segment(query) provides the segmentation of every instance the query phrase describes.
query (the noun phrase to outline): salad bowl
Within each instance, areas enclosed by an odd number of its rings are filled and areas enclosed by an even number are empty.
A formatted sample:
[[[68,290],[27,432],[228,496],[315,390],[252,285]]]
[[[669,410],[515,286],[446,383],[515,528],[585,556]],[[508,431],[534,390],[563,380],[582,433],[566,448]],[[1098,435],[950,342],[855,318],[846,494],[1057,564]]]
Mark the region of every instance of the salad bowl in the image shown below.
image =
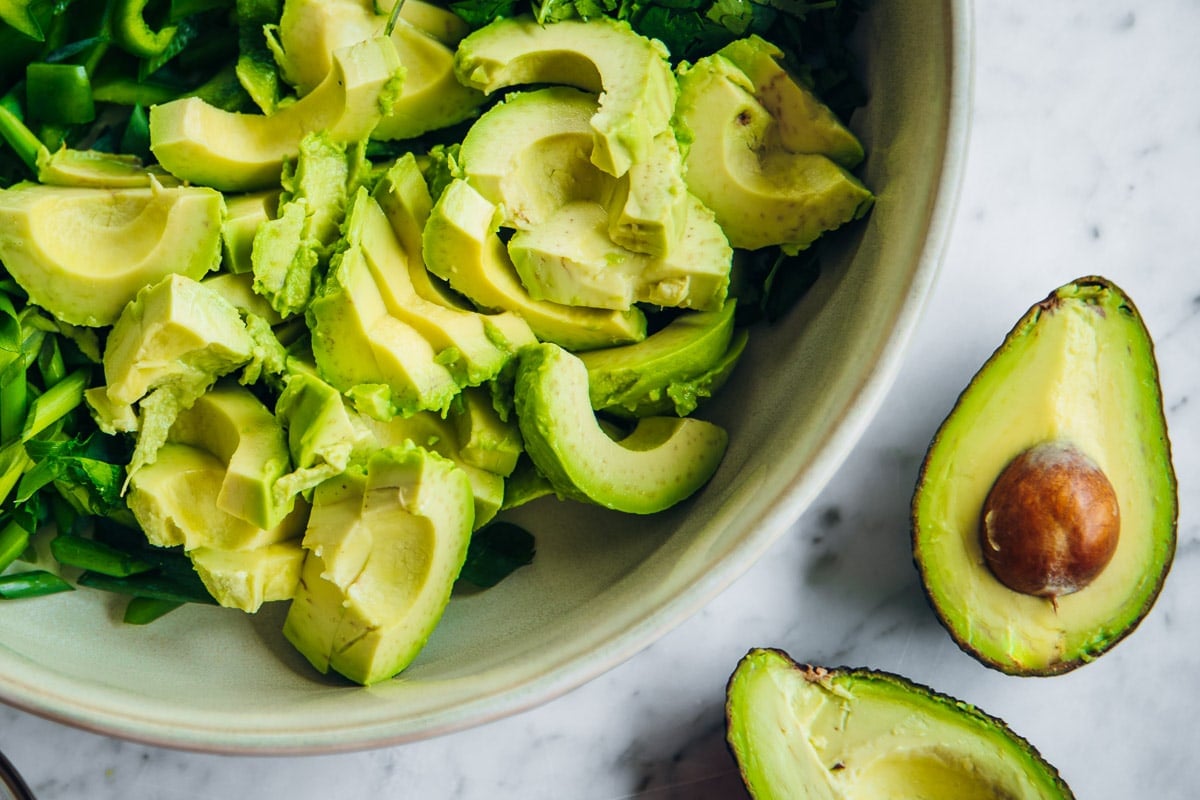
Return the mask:
[[[849,121],[868,153],[860,175],[877,197],[871,213],[827,249],[817,283],[783,319],[753,328],[747,352],[724,388],[700,413],[729,431],[729,447],[717,474],[700,493],[664,513],[637,518],[548,496],[512,512],[537,538],[536,560],[488,591],[456,593],[427,646],[401,677],[366,688],[316,673],[280,634],[285,610],[276,602],[253,616],[214,607],[184,607],[146,626],[122,625],[120,601],[98,592],[77,591],[0,606],[0,701],[67,724],[125,739],[198,751],[238,753],[311,753],[368,748],[417,740],[482,723],[545,703],[628,659],[697,610],[742,574],[798,518],[835,472],[882,403],[934,280],[953,214],[963,164],[969,115],[971,43],[969,3],[956,0],[880,0],[869,4],[854,34],[868,99]]]

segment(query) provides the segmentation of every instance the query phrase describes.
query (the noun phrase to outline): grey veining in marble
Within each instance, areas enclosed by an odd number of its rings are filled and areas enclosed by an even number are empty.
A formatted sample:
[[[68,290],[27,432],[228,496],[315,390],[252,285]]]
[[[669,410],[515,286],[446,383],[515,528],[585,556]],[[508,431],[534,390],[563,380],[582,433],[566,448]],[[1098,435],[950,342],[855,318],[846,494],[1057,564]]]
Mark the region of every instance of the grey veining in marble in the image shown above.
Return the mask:
[[[1200,518],[1192,506],[1200,487],[1200,218],[1196,199],[1200,176],[1200,2],[1095,2],[978,3],[974,124],[970,154],[956,226],[940,279],[896,382],[879,416],[817,502],[752,570],[688,621],[630,661],[560,699],[509,719],[430,741],[372,752],[301,758],[236,758],[184,753],[120,742],[0,707],[0,748],[18,765],[41,800],[143,798],[162,800],[256,796],[275,798],[555,798],[672,800],[745,797],[723,742],[723,686],[739,657],[753,645],[779,646],[802,660],[872,666],[902,673],[1003,717],[1058,767],[1081,799],[1195,798],[1200,787]],[[1175,454],[1182,506],[1177,560],[1156,607],[1134,634],[1092,665],[1052,679],[1017,679],[986,669],[957,649],[925,604],[908,548],[908,505],[923,450],[958,393],[1026,308],[1062,283],[1086,274],[1106,275],[1131,294],[1155,337]]]

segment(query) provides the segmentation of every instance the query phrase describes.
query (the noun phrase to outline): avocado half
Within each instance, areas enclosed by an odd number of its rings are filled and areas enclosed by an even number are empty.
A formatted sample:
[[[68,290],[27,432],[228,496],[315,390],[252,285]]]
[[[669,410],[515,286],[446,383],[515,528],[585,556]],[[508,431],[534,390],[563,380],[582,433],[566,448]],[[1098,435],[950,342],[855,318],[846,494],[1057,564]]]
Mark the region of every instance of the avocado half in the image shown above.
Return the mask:
[[[895,674],[867,669],[826,668],[799,664],[780,650],[752,649],[739,663],[727,685],[726,728],[728,745],[739,766],[745,785],[756,800],[787,798],[834,800],[841,798],[925,798],[931,800],[978,798],[1008,798],[1012,800],[1071,800],[1074,796],[1059,774],[1028,741],[1016,734],[1002,721],[974,707]]]
[[[1177,490],[1152,340],[1135,306],[1121,290],[1102,277],[1085,277],[1062,286],[1028,310],[970,382],[936,434],[924,460],[912,504],[912,552],[930,604],[960,647],[988,666],[1014,675],[1054,675],[1096,659],[1133,630],[1155,602],[1172,562],[1176,542]],[[1114,551],[1090,582],[1067,593],[1017,591],[999,578],[990,561],[1005,552],[990,534],[994,503],[991,496],[1000,476],[1031,455],[1051,448],[1077,453],[1108,480],[1120,511]],[[1045,530],[1031,518],[1015,532],[1016,546],[1035,541]],[[1050,501],[1052,486],[1029,484],[1025,504]],[[1067,552],[1075,543],[1071,536],[1056,533],[1060,538],[1042,550]],[[1092,514],[1096,505],[1065,493],[1066,500]],[[1060,519],[1062,531],[1082,515],[1078,508]]]

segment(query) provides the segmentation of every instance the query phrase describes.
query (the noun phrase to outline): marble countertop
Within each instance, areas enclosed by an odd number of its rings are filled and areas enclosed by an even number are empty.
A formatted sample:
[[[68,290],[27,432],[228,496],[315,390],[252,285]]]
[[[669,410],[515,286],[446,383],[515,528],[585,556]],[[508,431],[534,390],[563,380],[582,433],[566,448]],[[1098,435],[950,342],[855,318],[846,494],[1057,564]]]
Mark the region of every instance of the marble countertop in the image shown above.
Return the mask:
[[[507,719],[432,740],[383,750],[315,757],[226,757],[156,749],[72,729],[8,708],[0,708],[0,744],[41,800],[131,798],[166,800],[254,796],[273,798],[451,798],[560,797],[587,800],[745,797],[723,739],[723,690],[738,659],[752,646],[777,646],[814,663],[866,665],[898,672],[1001,716],[1055,764],[1080,798],[1194,798],[1200,784],[1200,554],[1200,519],[1190,501],[1200,495],[1200,235],[1195,189],[1200,185],[1200,3],[1190,0],[1141,3],[1095,0],[1036,4],[980,3],[975,10],[975,106],[970,150],[957,220],[937,286],[883,410],[814,505],[756,566],[689,620],[623,665],[557,700]],[[1155,608],[1132,635],[1095,663],[1056,678],[1020,680],[985,668],[957,649],[926,606],[908,548],[908,505],[920,457],[955,397],[1023,312],[1059,285],[1087,273],[1107,276],[1128,292],[1155,338],[1182,504],[1175,564]]]

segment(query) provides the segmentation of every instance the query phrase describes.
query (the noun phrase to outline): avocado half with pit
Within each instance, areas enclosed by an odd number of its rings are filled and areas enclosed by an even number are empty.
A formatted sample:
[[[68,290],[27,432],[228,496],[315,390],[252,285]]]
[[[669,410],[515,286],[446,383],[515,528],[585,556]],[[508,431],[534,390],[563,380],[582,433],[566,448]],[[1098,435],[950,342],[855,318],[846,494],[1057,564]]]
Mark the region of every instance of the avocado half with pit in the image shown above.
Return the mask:
[[[1072,800],[1074,795],[1056,770],[1026,741],[999,719],[965,703],[891,673],[865,669],[831,669],[799,664],[777,649],[754,649],[741,659],[727,686],[727,743],[737,762],[746,785],[755,800],[871,798],[924,798],[928,800],[957,800],[961,798],[1008,798],[1012,800]]]
[[[526,348],[519,355],[515,392],[517,419],[527,452],[537,469],[546,477],[560,496],[586,501],[628,513],[649,514],[666,509],[693,494],[709,480],[719,466],[727,446],[727,433],[720,426],[698,419],[667,416],[641,418],[630,434],[619,441],[611,439],[595,418],[588,395],[588,370],[578,357],[556,345],[546,343]]]
[[[1120,289],[1102,277],[1085,277],[1060,287],[1026,312],[967,386],[935,436],[925,458],[912,504],[913,556],[932,607],[961,648],[989,666],[1010,674],[1043,675],[1062,673],[1094,660],[1130,633],[1153,606],[1172,561],[1176,543],[1177,489],[1152,340],[1134,304]]]

